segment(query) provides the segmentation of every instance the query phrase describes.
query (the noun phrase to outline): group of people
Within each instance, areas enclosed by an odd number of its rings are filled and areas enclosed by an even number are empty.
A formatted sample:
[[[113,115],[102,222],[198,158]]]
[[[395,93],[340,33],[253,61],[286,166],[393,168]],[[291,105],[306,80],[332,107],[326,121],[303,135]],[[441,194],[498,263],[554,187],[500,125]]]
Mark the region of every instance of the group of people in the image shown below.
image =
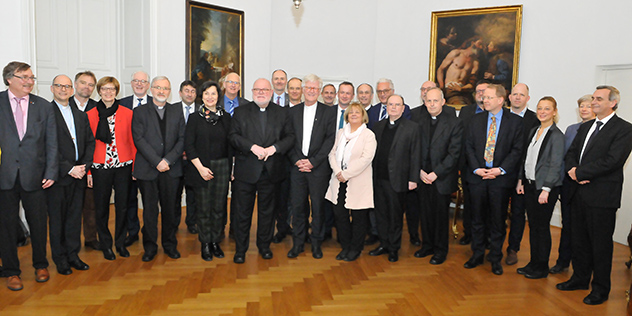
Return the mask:
[[[389,79],[380,79],[375,86],[379,103],[372,105],[374,90],[370,84],[339,83],[338,89],[312,74],[288,80],[285,70],[274,70],[271,79],[258,78],[252,88],[253,102],[238,96],[242,85],[238,74],[229,72],[219,83],[208,81],[199,86],[189,80],[180,83],[180,102],[170,105],[171,83],[164,75],[150,79],[142,70],[132,75],[133,95],[119,100],[120,82],[109,75],[98,80],[89,70],[76,74],[74,84],[68,76],[58,74],[51,84],[52,103],[30,93],[36,80],[28,63],[10,62],[2,72],[7,91],[0,92],[0,201],[0,248],[8,289],[22,290],[16,245],[20,227],[19,204],[21,200],[31,232],[36,282],[49,280],[46,244],[49,229],[52,258],[60,275],[90,268],[79,257],[82,217],[86,245],[102,251],[105,259],[113,260],[130,255],[126,248],[138,239],[137,189],[141,193],[143,208],[142,261],[152,261],[158,252],[158,231],[164,253],[172,259],[179,259],[176,234],[181,218],[181,194],[186,190],[186,222],[189,233],[198,233],[203,261],[225,257],[220,245],[228,223],[236,245],[234,263],[246,262],[255,200],[258,204],[256,245],[263,260],[273,258],[272,245],[291,235],[293,245],[286,257],[297,258],[309,242],[313,259],[323,258],[321,246],[335,231],[341,247],[336,260],[354,261],[360,256],[365,245],[380,242],[368,255],[388,255],[388,261],[397,262],[402,240],[403,217],[406,213],[410,242],[421,247],[413,256],[420,258],[431,256],[430,264],[439,265],[447,260],[449,239],[449,205],[460,175],[465,197],[464,236],[459,243],[472,245],[472,257],[463,265],[470,270],[484,263],[486,247],[493,274],[502,275],[503,244],[506,234],[507,209],[511,202],[511,228],[505,264],[515,265],[525,223],[525,209],[529,219],[531,259],[516,271],[533,280],[567,269],[572,259],[574,272],[570,280],[556,285],[559,290],[587,289],[592,278],[592,291],[583,302],[598,305],[609,298],[612,257],[612,233],[622,191],[623,167],[632,148],[632,125],[614,114],[621,98],[616,87],[602,86],[578,101],[582,124],[570,125],[565,136],[557,126],[557,101],[548,95],[540,99],[535,112],[528,109],[529,87],[520,82],[508,93],[503,86],[483,80],[475,84],[475,103],[461,108],[458,115],[453,107],[447,106],[443,91],[430,81],[421,84],[421,105],[411,109]],[[550,218],[561,192],[563,225],[559,260],[549,269],[551,247]],[[114,192],[115,226],[113,236],[108,226],[112,188]],[[100,101],[89,99],[96,88]],[[230,213],[227,198],[230,188]]]

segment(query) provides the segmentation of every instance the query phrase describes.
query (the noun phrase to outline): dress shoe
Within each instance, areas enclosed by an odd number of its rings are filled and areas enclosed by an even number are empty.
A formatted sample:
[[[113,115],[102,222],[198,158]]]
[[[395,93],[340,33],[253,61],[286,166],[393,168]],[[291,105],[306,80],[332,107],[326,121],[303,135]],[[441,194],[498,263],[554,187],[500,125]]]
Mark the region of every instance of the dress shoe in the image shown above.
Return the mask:
[[[203,260],[208,261],[212,261],[213,257],[213,255],[211,251],[211,247],[209,243],[202,243],[201,248],[201,256]]]
[[[583,302],[588,305],[597,305],[601,304],[607,300],[608,300],[608,296],[606,295],[600,295],[595,293],[591,293],[583,299]]]
[[[556,265],[552,267],[549,271],[549,273],[553,274],[557,274],[562,272],[569,268],[567,267],[569,266],[565,266],[557,264]]]
[[[476,259],[472,257],[464,264],[464,267],[467,269],[471,269],[483,264],[483,258],[477,259]]]
[[[388,253],[388,252],[384,247],[380,246],[370,251],[369,254],[371,256],[377,256]]]
[[[288,252],[287,257],[290,258],[295,258],[299,256],[299,254],[304,252],[304,248],[301,244],[301,246],[295,246]]]
[[[472,240],[471,235],[467,234],[466,234],[459,240],[459,244],[462,245],[466,245],[470,244]]]
[[[65,263],[64,264],[60,264],[56,266],[58,274],[65,275],[69,275],[73,273],[71,268],[70,268],[69,264]]]
[[[271,250],[268,248],[263,248],[265,249],[260,249],[259,252],[261,256],[263,259],[268,260],[273,258],[273,254]]]
[[[321,249],[320,245],[312,245],[312,254],[313,258],[318,259],[324,258],[323,257],[323,253]]]
[[[276,232],[278,233],[274,235],[272,239],[272,242],[276,244],[281,243],[286,237],[287,236],[286,233]]]
[[[78,258],[77,259],[69,261],[69,266],[77,270],[83,270],[81,271],[87,270],[90,268],[87,264]]]
[[[36,269],[35,274],[36,278],[35,278],[37,282],[41,283],[46,282],[48,281],[50,277],[49,272],[47,268],[43,268],[39,269]]]
[[[126,258],[131,256],[129,252],[126,248],[127,247],[116,247],[116,252],[120,255],[118,256]]]
[[[410,243],[416,246],[420,246],[421,245],[421,241],[418,234],[412,234],[414,235],[410,235]]]
[[[9,276],[7,279],[7,288],[13,291],[18,291],[23,289],[23,285],[20,277],[16,275],[12,275],[14,276]]]
[[[535,269],[525,274],[525,277],[529,279],[538,279],[547,278],[549,271],[548,273],[548,268],[544,269]]]
[[[131,246],[133,244],[137,241],[139,240],[139,236],[137,234],[135,235],[127,236],[125,239],[125,243],[123,244],[127,247]]]
[[[398,260],[398,252],[396,251],[392,252],[389,252],[388,259],[389,262],[397,262]]]
[[[373,234],[369,234],[369,237],[365,240],[364,244],[367,245],[372,245],[378,242],[379,241],[379,237],[378,236]]]
[[[505,262],[508,265],[513,265],[517,263],[518,261],[517,252],[513,250],[508,250],[507,255]]]
[[[154,251],[150,252],[145,252],[142,257],[141,260],[144,262],[148,262],[153,261],[157,253],[155,252],[157,251]]]
[[[218,258],[224,258],[225,255],[220,246],[219,243],[213,243],[211,244],[213,256],[217,257]]]
[[[349,252],[349,250],[344,249],[334,258],[339,261],[344,260],[347,256]]]
[[[94,250],[100,250],[100,243],[96,240],[92,240],[94,241],[86,241],[84,244],[85,246],[93,249]]]
[[[417,258],[423,258],[434,254],[434,251],[431,249],[427,249],[429,248],[424,249],[422,248],[414,253],[414,256]]]
[[[103,251],[104,258],[107,260],[115,260],[116,258],[115,254],[114,253],[111,249],[108,248],[108,249],[101,250]]]
[[[179,253],[177,249],[165,249],[164,251],[167,256],[172,259],[177,259],[181,258],[181,254]]]
[[[563,291],[585,290],[589,288],[588,284],[582,284],[572,279],[569,280],[565,282],[559,283],[556,286],[557,289]]]
[[[351,250],[346,256],[343,260],[347,262],[351,262],[354,261],[360,256],[361,252],[362,251]]]
[[[198,230],[197,225],[190,225],[192,226],[188,226],[187,229],[190,234],[198,234],[199,231]]]
[[[233,260],[234,263],[239,264],[243,264],[245,261],[245,253],[244,253],[239,252],[235,253]]]
[[[503,274],[503,270],[502,266],[500,262],[492,262],[492,268],[491,270],[493,274],[497,275],[501,275]]]
[[[446,258],[445,256],[437,255],[432,255],[434,256],[430,259],[429,263],[433,265],[439,265],[445,262]]]

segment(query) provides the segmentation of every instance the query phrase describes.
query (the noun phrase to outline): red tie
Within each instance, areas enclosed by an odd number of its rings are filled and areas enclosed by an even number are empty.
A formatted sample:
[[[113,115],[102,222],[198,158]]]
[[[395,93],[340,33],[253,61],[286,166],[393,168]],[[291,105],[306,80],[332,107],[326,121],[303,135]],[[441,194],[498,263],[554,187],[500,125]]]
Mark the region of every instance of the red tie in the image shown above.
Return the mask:
[[[279,105],[281,105],[280,102],[281,104],[280,100],[280,96],[277,96],[276,104]]]

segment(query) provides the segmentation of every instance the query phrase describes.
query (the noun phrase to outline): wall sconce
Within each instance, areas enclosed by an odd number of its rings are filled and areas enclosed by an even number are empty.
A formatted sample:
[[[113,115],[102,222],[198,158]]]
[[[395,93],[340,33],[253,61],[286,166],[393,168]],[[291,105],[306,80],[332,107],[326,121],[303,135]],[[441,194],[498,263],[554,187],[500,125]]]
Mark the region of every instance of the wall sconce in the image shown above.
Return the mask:
[[[294,4],[295,8],[295,9],[299,9],[299,8],[301,4],[302,0],[292,0]]]

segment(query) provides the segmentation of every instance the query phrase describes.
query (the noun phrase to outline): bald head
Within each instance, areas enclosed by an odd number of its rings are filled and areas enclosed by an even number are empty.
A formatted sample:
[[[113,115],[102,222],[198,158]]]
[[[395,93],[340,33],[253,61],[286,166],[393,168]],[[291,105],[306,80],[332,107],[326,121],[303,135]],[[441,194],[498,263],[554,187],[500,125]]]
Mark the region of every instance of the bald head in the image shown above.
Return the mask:
[[[527,85],[523,83],[517,83],[513,88],[510,95],[509,94],[509,98],[511,105],[511,110],[515,113],[519,113],[523,111],[527,107],[527,103],[530,98],[529,93],[529,89]]]
[[[51,91],[53,94],[54,100],[58,103],[62,105],[67,105],[70,97],[72,96],[74,92],[72,82],[68,76],[64,75],[57,75],[53,80],[51,87]]]
[[[434,87],[437,87],[436,83],[432,81],[427,81],[423,83],[420,89],[421,93],[421,99],[424,103],[425,105],[428,90]]]

